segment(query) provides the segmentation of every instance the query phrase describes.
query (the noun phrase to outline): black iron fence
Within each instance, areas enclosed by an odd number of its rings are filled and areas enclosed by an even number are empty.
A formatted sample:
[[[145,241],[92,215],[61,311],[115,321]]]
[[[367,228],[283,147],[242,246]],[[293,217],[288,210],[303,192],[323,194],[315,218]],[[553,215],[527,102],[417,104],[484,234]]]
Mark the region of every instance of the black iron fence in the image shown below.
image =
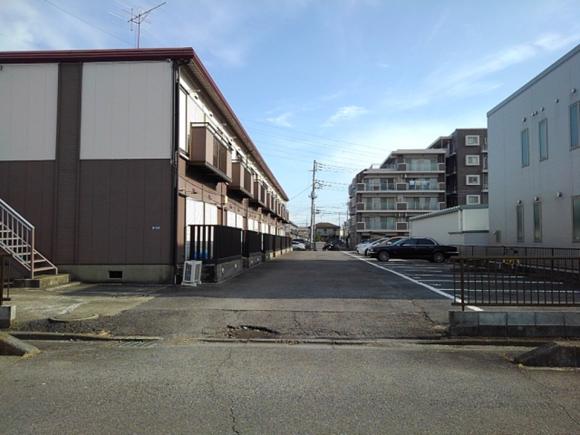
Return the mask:
[[[490,256],[480,257],[458,257],[453,259],[454,289],[454,304],[459,305],[464,309],[466,305],[481,305],[504,306],[508,305],[527,306],[575,306],[580,305],[580,257],[568,256],[559,257],[523,256]]]
[[[518,257],[520,264],[528,264],[535,267],[541,266],[565,271],[572,267],[571,271],[577,270],[577,265],[571,260],[580,258],[580,248],[555,248],[527,246],[458,246],[459,256],[470,257]]]
[[[189,255],[189,260],[199,260],[209,264],[216,264],[241,258],[242,254],[242,229],[220,225],[189,225],[190,234]]]
[[[276,236],[269,234],[263,234],[263,238],[262,251],[264,253],[270,253],[274,251],[274,237]]]
[[[262,234],[257,232],[251,231],[244,231],[244,236],[243,247],[242,251],[244,257],[249,257],[253,254],[261,253],[262,249]]]
[[[207,264],[216,264],[245,257],[258,253],[270,253],[291,247],[291,238],[289,237],[266,234],[220,225],[189,225],[189,240],[186,244],[186,257],[190,260],[200,260]]]

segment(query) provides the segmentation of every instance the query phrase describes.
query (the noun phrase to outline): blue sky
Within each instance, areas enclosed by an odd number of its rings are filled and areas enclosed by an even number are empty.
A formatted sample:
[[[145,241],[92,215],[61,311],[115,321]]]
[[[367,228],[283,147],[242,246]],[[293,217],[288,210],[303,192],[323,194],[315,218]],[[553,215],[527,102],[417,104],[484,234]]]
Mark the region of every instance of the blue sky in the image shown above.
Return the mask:
[[[488,110],[580,42],[580,4],[574,0],[431,1],[425,0],[168,0],[143,27],[142,47],[192,46],[198,53],[292,200],[288,203],[294,222],[304,225],[308,220],[308,192],[313,158],[327,165],[318,178],[327,184],[318,192],[319,220],[338,222],[339,212],[346,216],[347,185],[358,170],[383,160],[393,148],[424,148],[439,136],[448,134],[456,128],[485,127]],[[132,47],[135,39],[124,19],[126,8],[145,9],[159,2],[134,0],[0,0],[0,50],[54,49]]]

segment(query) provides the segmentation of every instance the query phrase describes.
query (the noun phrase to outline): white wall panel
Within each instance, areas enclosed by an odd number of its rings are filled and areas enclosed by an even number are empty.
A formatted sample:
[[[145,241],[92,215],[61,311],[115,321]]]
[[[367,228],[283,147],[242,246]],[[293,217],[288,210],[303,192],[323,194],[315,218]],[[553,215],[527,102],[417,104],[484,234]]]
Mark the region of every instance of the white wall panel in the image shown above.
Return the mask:
[[[170,62],[104,62],[102,63],[85,63],[83,69],[82,122],[81,135],[81,159],[158,159],[171,157],[172,88],[172,70]]]
[[[57,109],[58,77],[58,64],[34,64],[32,65],[4,65],[0,73],[0,161],[49,160],[55,160]]]

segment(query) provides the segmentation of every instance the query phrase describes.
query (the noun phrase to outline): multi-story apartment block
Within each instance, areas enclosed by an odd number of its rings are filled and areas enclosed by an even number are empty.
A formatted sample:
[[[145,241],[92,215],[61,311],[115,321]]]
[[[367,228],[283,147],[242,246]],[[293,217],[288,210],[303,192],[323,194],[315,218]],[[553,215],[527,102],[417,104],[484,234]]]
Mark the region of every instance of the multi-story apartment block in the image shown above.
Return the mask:
[[[428,149],[446,149],[446,204],[448,208],[460,205],[476,205],[488,203],[488,164],[487,141],[487,129],[456,129],[451,135],[437,138]]]
[[[445,149],[429,149],[419,150],[408,149],[393,151],[379,167],[365,169],[355,176],[349,189],[350,233],[350,243],[354,244],[366,239],[384,236],[407,235],[409,217],[445,208]]]
[[[489,152],[491,170],[489,211],[490,217],[490,235],[492,243],[529,245],[562,248],[580,247],[580,49],[579,45],[488,112]]]
[[[274,235],[283,235],[289,218],[286,206],[287,196],[230,106],[191,47],[158,49],[17,52],[0,52],[0,249],[18,250],[13,255],[32,275],[55,266],[81,280],[173,281],[189,247],[191,225],[222,225]]]

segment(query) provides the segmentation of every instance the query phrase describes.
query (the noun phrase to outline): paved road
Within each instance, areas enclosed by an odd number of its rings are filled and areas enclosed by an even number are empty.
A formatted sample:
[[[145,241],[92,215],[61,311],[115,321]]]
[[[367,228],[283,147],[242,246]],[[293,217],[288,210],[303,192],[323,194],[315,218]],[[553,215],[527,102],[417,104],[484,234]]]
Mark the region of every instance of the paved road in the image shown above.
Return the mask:
[[[219,344],[161,344],[147,349],[109,344],[38,344],[46,349],[40,356],[29,360],[0,359],[0,431],[4,434],[120,433],[281,434],[303,433],[322,434],[348,433],[501,434],[580,434],[580,376],[575,372],[520,369],[503,357],[514,349],[462,349],[411,344],[397,340],[382,347],[354,346]]]
[[[221,284],[207,284],[197,288],[170,287],[156,292],[154,298],[116,316],[75,324],[49,324],[45,322],[36,322],[25,326],[30,329],[43,329],[88,332],[105,330],[118,335],[153,335],[167,337],[216,337],[245,336],[252,333],[239,328],[246,326],[265,328],[273,333],[253,333],[258,336],[289,338],[354,338],[429,337],[438,336],[442,333],[450,305],[449,300],[418,285],[386,271],[374,268],[341,252],[295,252],[267,263]],[[109,287],[80,289],[74,296],[98,297],[99,292],[111,292]]]

